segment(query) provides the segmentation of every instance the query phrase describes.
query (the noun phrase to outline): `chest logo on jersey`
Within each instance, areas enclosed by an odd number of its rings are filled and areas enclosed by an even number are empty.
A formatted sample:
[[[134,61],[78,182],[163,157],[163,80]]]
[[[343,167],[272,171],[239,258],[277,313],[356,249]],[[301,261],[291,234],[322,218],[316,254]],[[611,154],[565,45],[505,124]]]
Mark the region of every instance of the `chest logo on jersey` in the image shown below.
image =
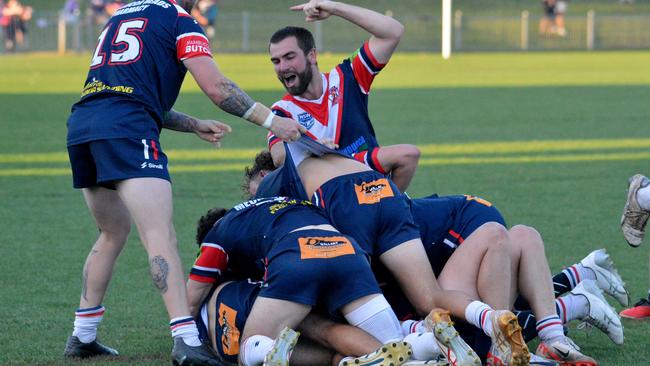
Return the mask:
[[[240,331],[236,325],[236,321],[237,311],[222,303],[219,307],[218,314],[218,326],[221,331],[221,346],[224,354],[229,355],[238,355],[240,346],[239,344],[240,336]]]
[[[339,90],[337,86],[332,86],[329,90],[329,95],[328,97],[330,101],[332,106],[333,106],[339,103],[340,95]]]
[[[314,125],[315,121],[315,120],[312,115],[306,112],[298,114],[298,122],[307,129],[309,129]]]
[[[355,190],[359,204],[374,204],[380,202],[382,198],[393,197],[394,195],[393,191],[387,179],[386,178],[382,178],[371,182],[365,182],[359,185],[355,185]]]
[[[333,258],[344,255],[355,254],[355,251],[351,243],[347,238],[340,236],[334,237],[306,237],[298,238],[298,241],[301,253],[301,259],[322,259]]]

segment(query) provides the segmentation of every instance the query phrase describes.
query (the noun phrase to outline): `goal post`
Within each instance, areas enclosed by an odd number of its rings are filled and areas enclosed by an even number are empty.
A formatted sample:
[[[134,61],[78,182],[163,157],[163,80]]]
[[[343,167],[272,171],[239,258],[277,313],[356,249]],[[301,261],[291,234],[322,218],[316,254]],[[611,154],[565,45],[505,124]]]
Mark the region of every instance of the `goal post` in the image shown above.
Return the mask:
[[[442,55],[443,59],[449,59],[451,55],[452,19],[452,0],[442,0],[442,37],[441,41],[442,43],[441,47]]]

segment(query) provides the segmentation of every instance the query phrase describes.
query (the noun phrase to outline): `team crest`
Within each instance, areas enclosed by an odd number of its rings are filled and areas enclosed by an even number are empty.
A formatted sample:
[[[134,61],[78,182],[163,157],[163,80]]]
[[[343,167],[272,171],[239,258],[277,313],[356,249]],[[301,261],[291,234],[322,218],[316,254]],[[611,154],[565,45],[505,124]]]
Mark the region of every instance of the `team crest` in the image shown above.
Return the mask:
[[[381,198],[393,197],[394,194],[390,185],[386,178],[382,178],[368,183],[365,182],[359,185],[355,185],[355,189],[357,196],[359,204],[374,204],[380,202]]]
[[[298,122],[307,129],[309,129],[314,125],[314,121],[315,121],[312,115],[306,112],[298,114]]]
[[[329,90],[329,97],[328,97],[330,101],[332,106],[338,104],[340,95],[339,92],[339,90],[337,86],[332,86]]]
[[[332,237],[309,237],[299,238],[298,240],[301,253],[301,259],[323,259],[332,258],[344,255],[355,254],[355,251],[350,241],[346,238],[342,236],[336,236]]]
[[[240,338],[240,332],[236,325],[236,321],[237,311],[226,305],[221,303],[218,310],[218,326],[221,330],[221,346],[224,354],[232,356],[239,354],[240,344],[239,346]]]

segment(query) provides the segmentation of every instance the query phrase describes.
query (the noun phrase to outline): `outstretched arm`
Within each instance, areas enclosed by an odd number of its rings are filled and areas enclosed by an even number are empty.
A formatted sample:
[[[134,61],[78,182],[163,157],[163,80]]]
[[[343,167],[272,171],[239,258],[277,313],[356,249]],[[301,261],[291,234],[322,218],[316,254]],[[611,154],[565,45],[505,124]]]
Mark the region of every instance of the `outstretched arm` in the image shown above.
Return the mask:
[[[257,103],[234,83],[220,72],[212,58],[207,56],[188,58],[183,61],[201,89],[217,106],[226,112],[266,128],[273,132],[276,136],[284,141],[294,141],[300,138],[300,132],[306,132],[305,128],[300,125],[295,121],[277,116],[267,107],[262,104]]]
[[[364,29],[372,35],[369,41],[369,46],[372,53],[379,63],[385,64],[390,58],[400,40],[404,30],[403,25],[393,18],[368,9],[339,2],[322,0],[313,0],[308,3],[294,6],[289,9],[293,10],[306,12],[306,21],[311,22],[325,19],[332,15],[339,16]]]
[[[220,141],[226,134],[232,131],[230,126],[221,122],[212,120],[202,120],[186,114],[176,111],[173,109],[166,113],[163,123],[164,128],[181,132],[194,132],[202,139],[212,143],[217,147],[220,147]]]

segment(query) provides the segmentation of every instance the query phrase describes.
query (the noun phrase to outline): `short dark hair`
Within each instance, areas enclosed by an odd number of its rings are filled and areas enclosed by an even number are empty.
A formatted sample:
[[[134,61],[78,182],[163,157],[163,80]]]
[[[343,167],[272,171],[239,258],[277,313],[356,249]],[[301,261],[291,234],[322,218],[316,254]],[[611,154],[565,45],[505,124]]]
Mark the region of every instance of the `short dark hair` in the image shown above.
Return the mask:
[[[276,169],[273,160],[271,153],[267,150],[263,150],[255,156],[254,162],[252,167],[245,167],[244,172],[244,180],[241,187],[245,194],[248,195],[248,190],[250,182],[253,178],[263,170],[272,171]]]
[[[226,214],[227,210],[223,208],[212,208],[204,215],[198,220],[197,226],[196,239],[196,243],[200,246],[205,238],[209,232],[214,226],[216,222],[220,219]]]
[[[292,26],[288,26],[278,30],[272,35],[270,40],[269,45],[278,43],[287,38],[292,36],[297,39],[298,46],[302,49],[305,54],[309,53],[311,50],[315,48],[315,44],[314,39],[310,31],[306,29],[301,27]]]

